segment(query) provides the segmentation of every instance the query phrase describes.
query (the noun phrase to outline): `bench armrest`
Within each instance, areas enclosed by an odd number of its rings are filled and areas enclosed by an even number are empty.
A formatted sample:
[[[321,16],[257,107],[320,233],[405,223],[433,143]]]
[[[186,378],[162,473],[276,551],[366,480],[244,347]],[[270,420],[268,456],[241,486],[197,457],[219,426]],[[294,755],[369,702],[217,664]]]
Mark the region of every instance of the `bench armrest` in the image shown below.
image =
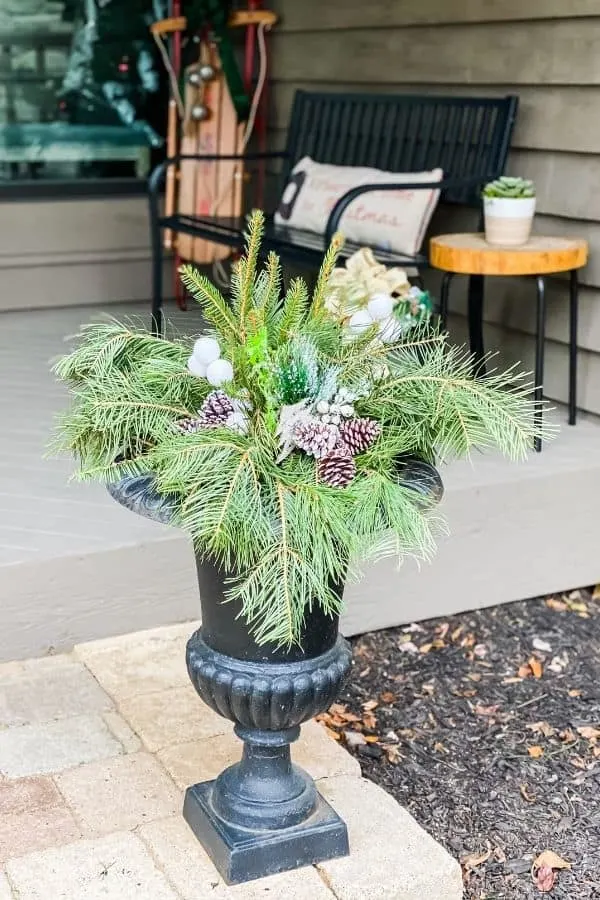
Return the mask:
[[[333,236],[338,229],[342,215],[353,201],[364,194],[379,191],[391,191],[435,189],[442,191],[455,188],[475,187],[479,184],[483,185],[499,176],[497,172],[487,175],[481,175],[442,179],[441,181],[416,183],[385,183],[379,184],[371,183],[360,185],[349,190],[338,199],[332,209],[328,219],[325,231],[325,250],[329,245]]]

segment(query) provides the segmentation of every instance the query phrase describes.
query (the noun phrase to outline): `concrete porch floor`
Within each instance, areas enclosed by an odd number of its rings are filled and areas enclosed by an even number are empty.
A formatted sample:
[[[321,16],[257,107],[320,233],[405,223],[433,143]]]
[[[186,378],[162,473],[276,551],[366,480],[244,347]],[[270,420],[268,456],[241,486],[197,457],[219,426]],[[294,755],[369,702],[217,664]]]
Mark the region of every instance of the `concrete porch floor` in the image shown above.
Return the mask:
[[[66,350],[65,336],[74,334],[82,323],[97,320],[105,311],[92,307],[0,313],[0,413],[4,425],[0,431],[0,589],[1,603],[0,660],[24,658],[70,648],[77,642],[192,619],[199,613],[192,553],[183,534],[132,515],[111,501],[102,486],[68,481],[73,468],[70,459],[42,459],[55,414],[66,406],[66,393],[49,375],[49,361]],[[597,551],[597,511],[600,506],[600,426],[597,420],[582,417],[575,429],[564,425],[558,439],[524,465],[514,465],[491,455],[442,467],[447,492],[441,511],[449,523],[450,535],[442,539],[434,563],[419,568],[410,561],[398,572],[390,562],[372,566],[360,584],[348,586],[343,630],[348,635],[420,619],[599,582],[600,566]],[[186,314],[170,312],[176,328],[194,332],[202,327],[196,309]],[[114,307],[116,317],[136,315],[147,326],[148,308],[146,304]],[[557,418],[564,423],[564,410],[557,411]]]
[[[385,791],[361,777],[359,764],[314,722],[308,723],[293,750],[294,759],[315,777],[320,791],[347,822],[351,849],[349,857],[227,888],[181,816],[184,787],[211,778],[240,757],[240,743],[233,735],[231,723],[209,710],[195,694],[185,671],[185,641],[196,625],[189,623],[76,646],[74,653],[0,665],[0,900],[225,900],[229,898],[284,900],[459,900],[462,896],[461,867]]]

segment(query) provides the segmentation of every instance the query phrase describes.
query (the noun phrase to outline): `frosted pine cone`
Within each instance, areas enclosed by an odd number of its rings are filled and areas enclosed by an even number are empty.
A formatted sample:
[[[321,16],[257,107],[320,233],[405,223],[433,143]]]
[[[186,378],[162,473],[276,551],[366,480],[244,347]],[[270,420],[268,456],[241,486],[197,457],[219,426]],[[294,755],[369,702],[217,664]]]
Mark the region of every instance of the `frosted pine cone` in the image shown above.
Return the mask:
[[[356,464],[349,450],[344,447],[337,447],[327,455],[319,460],[317,464],[317,472],[318,480],[323,483],[333,487],[343,487],[349,484],[354,478],[356,474]]]
[[[360,454],[373,444],[381,432],[381,427],[379,423],[374,420],[367,418],[355,418],[344,421],[340,427],[340,437],[343,443],[348,449],[353,456]]]
[[[205,399],[199,412],[200,416],[206,427],[215,426],[225,424],[229,416],[234,412],[235,408],[231,399],[223,390],[214,390]]]
[[[205,427],[203,419],[198,417],[189,417],[178,420],[174,423],[174,427],[180,434],[193,434]]]
[[[316,419],[310,419],[306,421],[299,421],[293,428],[292,437],[295,445],[302,450],[318,459],[322,458],[332,451],[339,439],[339,430],[335,425],[323,423]]]

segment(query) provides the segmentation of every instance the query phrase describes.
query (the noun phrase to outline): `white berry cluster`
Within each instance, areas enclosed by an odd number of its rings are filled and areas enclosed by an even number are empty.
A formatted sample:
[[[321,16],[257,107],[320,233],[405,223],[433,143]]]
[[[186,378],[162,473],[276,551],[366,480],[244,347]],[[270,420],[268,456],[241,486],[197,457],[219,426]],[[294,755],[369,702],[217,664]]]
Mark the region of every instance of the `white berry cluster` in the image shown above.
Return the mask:
[[[355,395],[345,388],[340,388],[330,402],[324,399],[318,400],[315,406],[315,411],[323,424],[329,424],[339,426],[343,420],[354,416],[354,407],[351,402],[355,399]]]
[[[358,310],[349,318],[348,327],[351,333],[358,335],[378,324],[378,337],[385,343],[391,343],[398,339],[401,333],[401,325],[393,314],[396,301],[392,294],[378,293],[371,297],[366,307]]]
[[[187,368],[195,376],[206,379],[212,386],[217,387],[232,381],[234,374],[232,365],[229,361],[221,358],[221,349],[217,340],[207,335],[196,339],[192,354],[188,359]]]

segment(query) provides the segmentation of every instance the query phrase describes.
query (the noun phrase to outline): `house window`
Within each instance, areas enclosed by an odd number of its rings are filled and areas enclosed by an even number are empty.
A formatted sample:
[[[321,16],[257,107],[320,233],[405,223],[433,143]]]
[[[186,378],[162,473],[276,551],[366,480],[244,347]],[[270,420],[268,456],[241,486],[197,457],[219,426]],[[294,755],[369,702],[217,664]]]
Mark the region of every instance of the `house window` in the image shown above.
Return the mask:
[[[166,14],[167,0],[0,0],[0,192],[12,187],[11,194],[35,192],[35,186],[94,183],[109,191],[112,184],[143,184],[152,166],[163,155],[165,81],[149,30],[150,23]]]

